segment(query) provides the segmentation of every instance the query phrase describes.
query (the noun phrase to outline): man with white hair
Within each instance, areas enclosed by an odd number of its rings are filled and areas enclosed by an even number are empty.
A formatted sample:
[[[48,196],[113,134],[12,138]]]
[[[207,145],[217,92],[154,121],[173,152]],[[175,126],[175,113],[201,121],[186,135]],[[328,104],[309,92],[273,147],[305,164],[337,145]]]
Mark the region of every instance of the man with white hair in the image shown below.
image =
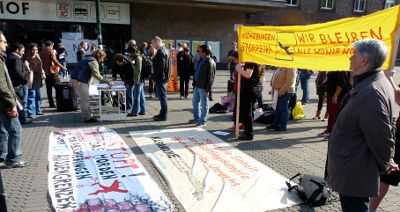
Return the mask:
[[[350,67],[353,77],[353,88],[343,100],[340,112],[332,131],[328,145],[328,152],[326,176],[327,183],[336,191],[339,193],[343,212],[368,212],[368,207],[369,197],[373,197],[378,195],[380,173],[398,170],[398,166],[393,162],[394,146],[394,127],[393,118],[394,92],[390,84],[382,71],[381,67],[387,56],[387,49],[385,45],[382,41],[374,39],[367,39],[353,43],[354,53],[350,59]]]

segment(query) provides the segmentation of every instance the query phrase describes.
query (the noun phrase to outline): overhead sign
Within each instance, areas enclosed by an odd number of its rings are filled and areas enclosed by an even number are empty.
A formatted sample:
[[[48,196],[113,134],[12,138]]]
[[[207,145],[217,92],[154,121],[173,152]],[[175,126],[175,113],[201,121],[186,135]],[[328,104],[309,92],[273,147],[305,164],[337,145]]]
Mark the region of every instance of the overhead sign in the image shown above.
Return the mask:
[[[171,189],[186,211],[191,212],[230,212],[234,211],[249,212],[259,212],[292,206],[302,202],[296,194],[288,191],[285,182],[286,178],[237,149],[224,142],[210,133],[200,128],[188,128],[184,129],[176,129],[130,132],[133,139],[166,179]]]
[[[347,18],[325,23],[301,26],[240,26],[238,31],[239,51],[240,61],[291,68],[300,68],[325,71],[344,70],[349,70],[350,66],[349,58],[351,57],[354,51],[351,44],[360,40],[371,38],[382,40],[387,46],[390,53],[383,66],[387,69],[392,62],[394,51],[393,53],[396,31],[399,27],[399,15],[400,5],[392,8],[374,13],[369,15],[357,18]]]
[[[102,127],[94,128],[58,131],[51,132],[49,138],[49,157],[48,176],[49,194],[51,198],[53,208],[57,211],[154,211],[169,212],[173,210],[172,205],[168,199],[120,136],[115,131]]]
[[[96,16],[95,1],[67,1],[37,0],[0,0],[0,15],[1,19],[24,20],[52,21],[75,22],[96,23]],[[100,2],[100,18],[102,23],[111,24],[130,24],[130,3],[122,3]]]

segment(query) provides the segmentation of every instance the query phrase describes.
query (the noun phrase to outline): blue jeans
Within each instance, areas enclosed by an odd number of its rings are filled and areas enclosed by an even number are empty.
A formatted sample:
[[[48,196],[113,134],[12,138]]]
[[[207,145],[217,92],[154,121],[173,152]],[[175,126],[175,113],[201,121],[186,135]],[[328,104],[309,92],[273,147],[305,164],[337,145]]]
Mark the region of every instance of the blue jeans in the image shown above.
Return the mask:
[[[133,101],[134,85],[128,85],[127,83],[126,88],[126,111],[128,111],[132,110]]]
[[[42,103],[41,88],[37,88],[39,89],[29,89],[28,94],[28,99],[27,108],[28,116],[31,117],[38,114],[42,113],[41,106],[42,108]]]
[[[61,71],[60,72],[62,77],[68,76],[67,75],[67,69],[61,69]],[[66,66],[66,60],[65,59],[61,59],[59,60],[60,64],[62,64],[65,68]]]
[[[198,123],[202,124],[206,123],[208,115],[209,109],[209,100],[208,96],[204,96],[204,94],[205,90],[201,88],[195,87],[193,93],[193,98],[192,102],[193,106],[193,110],[194,120]],[[201,104],[201,109],[200,111],[199,104]]]
[[[24,84],[26,85],[20,85],[22,86],[23,94],[24,94],[22,98],[21,97],[20,102],[23,108],[22,110],[19,110],[19,119],[22,121],[26,120],[25,119],[25,111],[27,107],[28,95],[28,84]]]
[[[138,114],[139,112],[144,113],[146,112],[146,104],[144,94],[144,80],[141,79],[139,82],[134,85],[134,94],[133,107],[131,113],[134,114]],[[139,111],[139,107],[140,105],[140,109]]]
[[[300,80],[301,88],[303,91],[302,102],[307,103],[308,103],[309,99],[309,80],[311,76],[310,74],[306,73],[305,73],[301,71],[300,74]]]
[[[354,211],[361,212],[368,212],[369,208],[369,197],[365,198],[351,197],[343,195],[339,195],[342,209],[343,212],[356,212]]]
[[[160,102],[161,109],[159,115],[157,115],[161,118],[166,119],[167,117],[168,104],[167,95],[167,87],[168,83],[166,82],[158,81],[160,82],[156,82],[156,92],[158,96],[158,98]]]
[[[274,126],[285,128],[287,127],[287,123],[289,116],[289,111],[288,106],[290,98],[293,94],[294,93],[286,93],[283,95],[278,97],[275,116],[273,123]]]
[[[14,163],[20,161],[22,153],[21,150],[21,142],[20,144],[22,131],[21,125],[18,119],[9,117],[6,112],[0,112],[0,154],[1,152],[0,158],[9,162]]]

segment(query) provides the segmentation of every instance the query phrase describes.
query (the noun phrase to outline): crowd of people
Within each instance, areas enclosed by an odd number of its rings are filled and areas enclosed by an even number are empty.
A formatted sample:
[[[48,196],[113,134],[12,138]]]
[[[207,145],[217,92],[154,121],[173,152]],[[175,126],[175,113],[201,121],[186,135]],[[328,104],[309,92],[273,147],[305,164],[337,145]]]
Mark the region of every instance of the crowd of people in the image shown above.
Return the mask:
[[[343,211],[375,211],[391,185],[397,186],[400,181],[399,167],[400,155],[394,148],[399,145],[399,131],[395,132],[400,119],[395,123],[393,119],[394,103],[400,104],[400,88],[393,82],[393,72],[383,73],[381,67],[387,56],[387,48],[381,40],[367,39],[352,44],[355,50],[350,60],[351,72],[343,71],[319,72],[315,82],[318,99],[318,105],[314,119],[328,119],[327,128],[318,135],[328,141],[328,151],[326,165],[325,178],[330,187],[339,193]],[[43,115],[41,89],[45,80],[49,107],[56,107],[53,97],[53,88],[60,78],[68,75],[65,58],[68,54],[61,43],[56,52],[53,48],[54,43],[46,40],[39,54],[39,46],[35,43],[29,43],[26,53],[24,45],[17,43],[9,46],[8,55],[5,54],[7,43],[5,35],[0,31],[0,132],[1,146],[0,165],[15,168],[29,165],[21,157],[21,124],[30,124],[35,116]],[[160,112],[153,117],[154,121],[166,121],[168,117],[168,107],[167,88],[170,77],[170,51],[165,47],[161,38],[156,35],[149,44],[145,42],[139,47],[133,39],[128,42],[124,51],[115,55],[113,59],[112,80],[122,80],[126,88],[126,107],[128,118],[146,114],[145,84],[147,79],[149,98],[157,97],[160,104]],[[189,98],[191,77],[193,81],[192,108],[193,118],[189,122],[206,128],[209,110],[209,103],[216,71],[216,60],[210,47],[206,45],[199,46],[197,50],[197,60],[186,45],[179,43],[177,50],[177,64],[181,99]],[[239,136],[239,140],[254,140],[253,112],[257,106],[263,107],[262,93],[265,70],[264,65],[247,62],[240,64],[237,43],[232,41],[232,50],[227,54],[229,75],[227,90],[229,94],[238,97],[238,82],[240,78],[240,99],[239,114],[233,113],[233,121],[237,115],[243,133]],[[297,84],[300,84],[303,91],[302,104],[309,104],[309,82],[312,70],[280,67],[274,73],[271,79],[271,94],[277,96],[274,121],[265,128],[277,131],[287,131],[290,109],[289,103],[296,95]],[[112,86],[114,84],[100,73],[100,67],[107,54],[96,46],[91,47],[91,54],[86,53],[89,47],[87,42],[81,41],[77,55],[78,61],[71,73],[70,84],[75,88],[80,99],[82,122],[97,122],[89,107],[89,87],[94,79]],[[325,116],[321,117],[324,100],[327,105]]]

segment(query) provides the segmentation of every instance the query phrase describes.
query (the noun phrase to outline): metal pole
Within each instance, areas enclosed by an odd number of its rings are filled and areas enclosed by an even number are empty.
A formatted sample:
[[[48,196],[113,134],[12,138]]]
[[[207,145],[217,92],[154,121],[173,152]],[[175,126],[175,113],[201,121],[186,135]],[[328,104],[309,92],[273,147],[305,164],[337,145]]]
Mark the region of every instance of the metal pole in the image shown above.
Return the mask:
[[[102,40],[102,31],[100,17],[100,0],[97,0],[95,1],[96,5],[96,29],[97,33],[98,47],[99,49],[103,49]],[[100,72],[103,77],[105,77],[106,74],[104,70],[104,62],[100,62],[99,65]]]
[[[100,17],[100,0],[96,0],[96,28],[97,32],[98,46],[101,49],[103,49],[102,42],[102,31]]]

